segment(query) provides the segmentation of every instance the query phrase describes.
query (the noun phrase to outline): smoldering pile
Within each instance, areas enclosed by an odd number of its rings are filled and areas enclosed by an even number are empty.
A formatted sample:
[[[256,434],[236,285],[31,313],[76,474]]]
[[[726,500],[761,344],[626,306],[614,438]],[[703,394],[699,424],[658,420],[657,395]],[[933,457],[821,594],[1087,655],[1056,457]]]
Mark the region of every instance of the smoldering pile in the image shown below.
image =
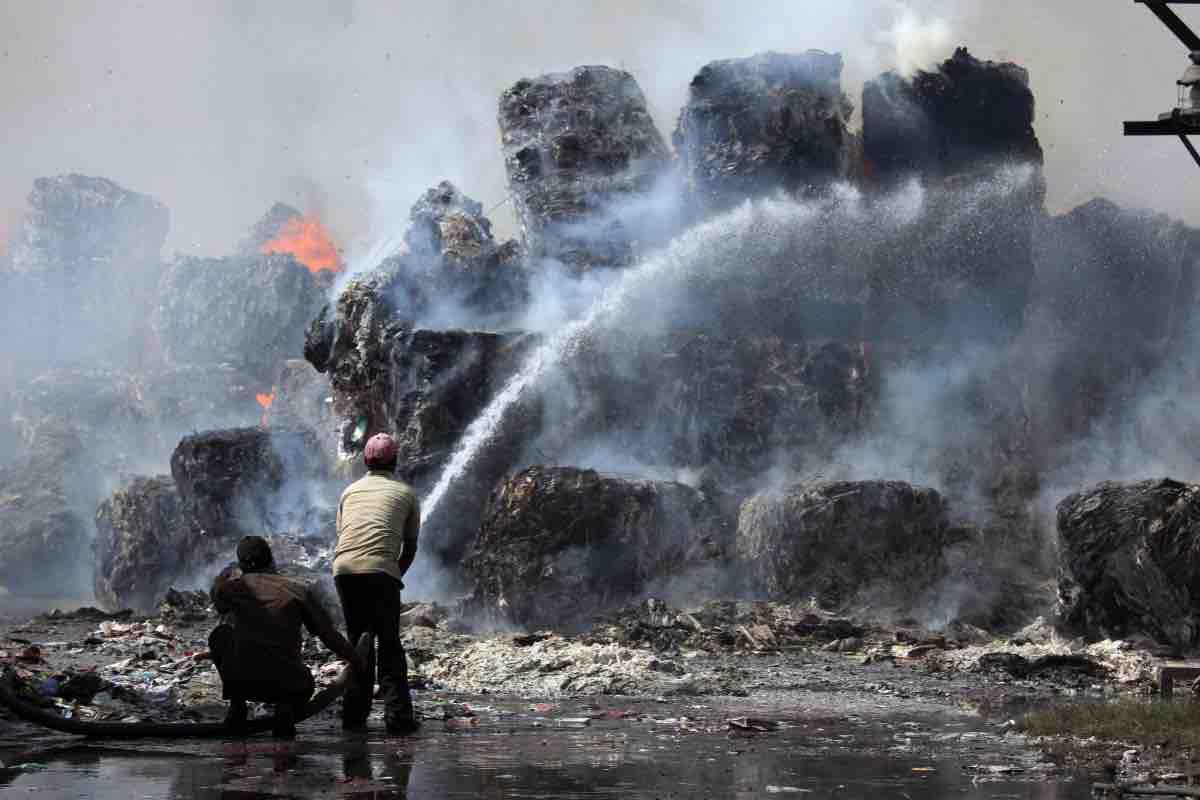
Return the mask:
[[[161,204],[102,180],[68,176],[37,183],[23,233],[0,278],[29,302],[5,319],[35,332],[31,346],[7,361],[6,436],[22,445],[0,478],[0,544],[77,582],[83,573],[105,605],[153,608],[171,584],[204,583],[243,533],[267,533],[313,576],[327,565],[332,503],[370,435],[385,430],[400,439],[402,475],[428,493],[471,431],[534,359],[547,361],[528,391],[514,392],[464,470],[426,511],[423,554],[409,586],[436,599],[463,598],[456,623],[592,631],[646,596],[695,609],[722,599],[763,600],[863,626],[912,619],[934,630],[1017,630],[1053,606],[1058,550],[1045,534],[1045,499],[1064,485],[1103,478],[1099,461],[1084,458],[1088,436],[1164,430],[1128,413],[1146,385],[1179,399],[1200,377],[1180,356],[1192,341],[1200,238],[1184,225],[1096,202],[1057,218],[1046,214],[1033,96],[1021,67],[977,60],[964,50],[916,77],[880,76],[863,91],[861,137],[848,128],[854,102],[841,91],[841,57],[817,52],[717,61],[696,73],[669,150],[632,74],[593,65],[520,81],[500,98],[498,120],[521,241],[498,242],[480,203],[446,181],[418,196],[403,247],[366,271],[343,276],[302,264],[279,243],[302,214],[279,205],[252,228],[238,253],[223,259],[159,258],[167,217]],[[1076,582],[1063,623],[1091,636],[1144,634],[1181,648],[1197,642],[1128,609],[1138,590],[1098,595],[1091,577],[1065,561],[1063,591]],[[732,623],[665,626],[714,648],[727,640],[790,640],[799,618],[745,619]],[[1131,545],[1144,520],[1132,514],[1092,541],[1063,528],[1064,558],[1078,541],[1110,560]],[[558,328],[602,304],[615,311],[546,357]],[[0,575],[8,592],[29,596],[45,583],[19,566]],[[694,259],[654,282],[629,278],[682,252]],[[1178,525],[1169,547],[1191,560],[1191,526]],[[119,319],[120,337],[96,335]]]

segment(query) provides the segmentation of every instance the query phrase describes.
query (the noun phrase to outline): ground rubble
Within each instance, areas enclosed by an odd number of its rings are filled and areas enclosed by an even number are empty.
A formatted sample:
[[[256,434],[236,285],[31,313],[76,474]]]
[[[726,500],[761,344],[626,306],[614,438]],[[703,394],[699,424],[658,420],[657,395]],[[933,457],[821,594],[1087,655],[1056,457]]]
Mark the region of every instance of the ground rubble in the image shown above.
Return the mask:
[[[797,663],[831,665],[838,670],[889,664],[923,674],[979,675],[1006,682],[1086,689],[1101,684],[1116,688],[1144,688],[1152,681],[1155,658],[1120,641],[1063,640],[1041,621],[1007,638],[961,623],[936,632],[917,625],[868,623],[799,604],[714,600],[685,611],[651,599],[623,608],[585,633],[490,631],[472,633],[461,618],[435,603],[407,603],[402,624],[415,689],[528,696],[599,695],[741,695],[758,682],[753,674],[759,657],[797,657]],[[13,627],[0,647],[0,664],[14,669],[27,685],[65,710],[92,719],[152,718],[158,721],[193,718],[220,704],[219,683],[207,651],[206,636],[218,620],[204,592],[171,589],[154,616],[136,616],[127,611],[113,614],[93,609],[46,615]],[[332,679],[340,668],[338,660],[314,639],[306,641],[305,652],[319,685]],[[89,696],[65,697],[61,688],[90,674],[97,683]]]
[[[943,746],[973,756],[968,768],[981,780],[1041,779],[1059,770],[1039,754],[1056,746],[1019,733],[1010,720],[1024,706],[1049,703],[1056,697],[1095,697],[1145,689],[1154,659],[1120,642],[1087,643],[1064,639],[1042,621],[1005,638],[959,622],[934,632],[910,621],[885,623],[830,613],[807,603],[711,601],[683,609],[649,598],[621,608],[583,634],[472,628],[456,609],[429,602],[406,603],[402,621],[415,708],[422,719],[451,731],[517,724],[550,729],[603,728],[618,722],[681,736],[711,734],[734,740],[785,737],[789,728],[835,724],[851,732],[880,729],[888,738],[863,744],[901,757]],[[85,720],[165,722],[218,721],[225,711],[219,679],[207,650],[206,636],[219,620],[205,592],[170,589],[155,614],[109,613],[90,608],[49,614],[5,628],[0,640],[0,666],[17,674],[26,696],[67,716]],[[319,687],[332,681],[343,665],[314,638],[307,639],[303,653]],[[0,730],[19,731],[6,711],[0,709]],[[336,707],[313,724],[335,726]]]

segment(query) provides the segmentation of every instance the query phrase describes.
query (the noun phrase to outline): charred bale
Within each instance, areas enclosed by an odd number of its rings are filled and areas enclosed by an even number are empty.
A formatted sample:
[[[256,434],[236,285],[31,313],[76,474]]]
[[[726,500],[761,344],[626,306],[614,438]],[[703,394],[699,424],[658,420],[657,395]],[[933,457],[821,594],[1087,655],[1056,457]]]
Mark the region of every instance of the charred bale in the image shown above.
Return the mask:
[[[1104,415],[1120,416],[1138,408],[1148,386],[1164,379],[1171,382],[1175,396],[1185,396],[1200,386],[1200,376],[1189,357],[1200,320],[1194,312],[1200,260],[1200,231],[1160,214],[1122,208],[1098,198],[1063,215],[1044,219],[1036,236],[1038,266],[1026,334],[1031,372],[1030,391],[1039,441],[1053,443],[1083,439]],[[1197,442],[1173,426],[1168,440],[1139,443],[1148,451],[1156,451],[1163,464],[1190,463]]]
[[[138,478],[117,491],[100,505],[96,513],[94,588],[97,600],[108,610],[130,608],[141,611],[151,611],[179,576],[195,546],[196,531],[184,512],[173,480],[168,476]]]
[[[116,474],[136,471],[144,462],[165,463],[182,435],[196,429],[252,423],[258,418],[258,407],[254,400],[256,381],[227,365],[190,365],[139,372],[100,366],[76,369],[58,369],[39,376],[12,393],[12,420],[25,441],[30,442],[45,425],[70,425],[84,445],[81,461],[101,474]],[[99,497],[84,504],[93,508]]]
[[[265,414],[273,427],[308,430],[320,438],[329,438],[324,435],[335,427],[331,404],[331,389],[328,379],[315,371],[311,364],[301,359],[291,359],[285,363],[277,381],[273,400]]]
[[[537,337],[517,333],[505,334],[455,330],[439,331],[401,329],[388,336],[380,361],[357,373],[353,383],[341,382],[344,372],[333,376],[333,409],[338,433],[337,451],[361,468],[360,452],[370,436],[381,431],[393,434],[400,445],[398,472],[421,491],[431,487],[465,432],[519,368]],[[426,520],[430,553],[457,565],[475,533],[491,487],[518,462],[524,447],[540,428],[541,421],[536,402],[530,399],[514,412],[497,431],[490,445],[435,515]],[[371,382],[359,382],[357,375],[374,374]]]
[[[310,484],[317,485],[328,474],[314,435],[306,431],[270,430],[259,428],[239,428],[205,432],[183,438],[171,456],[171,472],[177,486],[183,513],[194,521],[200,534],[217,547],[226,547],[243,535],[264,533],[288,527],[288,515],[308,513],[299,505],[293,505],[287,491],[291,483],[298,488]]]
[[[501,95],[498,115],[508,179],[527,250],[532,260],[555,259],[578,273],[597,267],[627,266],[635,260],[638,239],[642,238],[637,212],[628,211],[636,203],[645,203],[655,183],[668,170],[669,152],[650,115],[640,88],[630,73],[602,66],[580,66],[566,72],[520,80]]]
[[[55,370],[39,376],[14,393],[14,421],[28,442],[39,425],[47,419],[58,419],[84,431],[97,433],[118,440],[134,435],[145,427],[146,413],[136,376],[123,370],[93,368]]]
[[[872,273],[867,310],[867,339],[907,343],[911,347],[1007,343],[1021,327],[1034,274],[1033,230],[1042,213],[1045,187],[1041,169],[1044,157],[1032,128],[1034,102],[1025,70],[1015,65],[980,62],[961,48],[935,71],[918,73],[911,81],[890,73],[869,84],[864,92],[864,156],[871,171],[885,184],[915,175],[926,182],[925,208],[917,224],[898,226]]]
[[[874,405],[877,392],[862,348],[829,341],[791,342],[776,338],[734,338],[680,331],[660,339],[614,336],[581,344],[572,363],[566,369],[573,392],[558,394],[578,399],[579,407],[562,412],[571,420],[546,419],[548,436],[565,433],[577,444],[597,435],[640,463],[709,469],[734,484],[749,480],[774,466],[801,469],[826,463],[838,446],[861,430]]]
[[[128,190],[107,179],[73,174],[35,180],[29,199],[30,210],[23,219],[7,258],[9,274],[19,285],[19,293],[9,293],[3,316],[22,321],[22,347],[11,351],[18,371],[37,369],[52,360],[58,363],[101,359],[139,365],[148,353],[149,337],[146,325],[146,308],[152,304],[160,268],[159,253],[169,229],[169,212],[154,198]]]
[[[229,364],[185,364],[171,365],[136,376],[139,394],[147,417],[154,421],[160,446],[166,446],[161,460],[165,463],[170,453],[183,435],[190,432],[248,425],[256,420],[261,410],[254,399],[256,393],[264,391],[260,379]]]
[[[351,282],[339,298],[335,311],[323,313],[309,330],[308,362],[329,375],[338,434],[337,451],[346,457],[357,455],[372,434],[382,431],[395,435],[401,443],[401,472],[420,485],[444,462],[457,439],[520,365],[522,357],[536,338],[524,334],[455,330],[415,330],[395,317],[388,290],[390,279],[386,273],[376,272]]]
[[[37,178],[29,198],[31,210],[23,220],[9,256],[9,268],[18,273],[54,273],[69,277],[79,277],[95,270],[114,270],[157,263],[159,253],[169,228],[169,211],[152,197],[127,190],[109,179],[70,174],[51,178]]]
[[[380,269],[363,273],[350,280],[339,294],[335,303],[323,306],[307,329],[303,351],[305,359],[319,372],[328,373],[333,384],[347,386],[374,381],[377,376],[378,365],[386,360],[384,356],[390,336],[409,325],[399,313],[394,297],[398,279],[396,271]]]
[[[484,320],[504,321],[523,308],[528,298],[527,276],[521,250],[515,242],[497,243],[481,204],[463,193],[450,181],[442,181],[419,198],[410,211],[411,226],[404,236],[408,249],[397,272],[405,280],[408,302],[416,318],[426,327],[459,327]]]
[[[1144,636],[1175,648],[1190,649],[1200,642],[1200,556],[1200,484],[1161,479],[1130,483],[1105,482],[1064,498],[1057,507],[1057,529],[1060,552],[1059,607],[1061,621],[1077,632],[1088,637],[1117,638]]]
[[[708,208],[721,208],[751,197],[779,191],[802,193],[823,187],[847,175],[851,138],[846,124],[853,107],[841,88],[842,56],[813,50],[796,54],[769,52],[746,58],[712,62],[701,69],[693,79],[673,137],[692,187]]]
[[[530,628],[584,625],[644,593],[651,585],[729,556],[731,526],[712,499],[696,490],[678,483],[628,480],[572,468],[534,466],[499,484],[493,493],[472,554],[464,566],[475,582],[474,603],[516,624]]]
[[[300,356],[304,351],[305,330],[324,303],[324,290],[315,275],[288,254],[269,254],[250,257],[210,258],[180,257],[165,270],[159,289],[159,306],[155,309],[152,323],[166,358],[175,363],[229,363],[259,378],[268,389],[285,360]]]
[[[941,177],[978,170],[982,165],[1012,162],[1042,164],[1044,155],[1033,128],[1035,105],[1027,70],[1015,64],[978,60],[960,46],[952,57],[931,71],[919,71],[910,79],[890,71],[865,85],[863,95],[863,147],[869,175],[886,181],[915,174]]]
[[[78,458],[82,448],[78,434],[68,425],[44,425],[31,443],[28,456],[0,469],[0,549],[5,555],[0,561],[0,584],[12,595],[44,602],[78,599],[77,591],[90,582],[90,544],[92,533],[91,516],[81,498],[96,496],[96,478]]]
[[[466,429],[478,416],[511,375],[517,371],[534,338],[523,334],[499,334],[459,330],[439,331],[419,330],[394,339],[389,377],[392,381],[386,417],[398,440],[402,471],[418,485],[426,483],[440,468]]]
[[[774,600],[806,600],[813,597],[823,609],[838,610],[861,604],[902,612],[912,608],[922,593],[945,574],[944,551],[957,537],[950,523],[946,503],[937,491],[896,481],[819,481],[793,484],[781,490],[761,493],[742,503],[737,530],[737,553],[755,590]]]
[[[886,229],[884,242],[872,253],[864,315],[866,340],[895,344],[915,353],[934,351],[953,352],[981,346],[996,349],[1009,345],[1021,329],[1030,300],[1034,273],[1033,232],[1042,212],[1044,189],[1039,169],[1028,165],[967,174],[925,189],[922,215],[911,224],[901,224]]]

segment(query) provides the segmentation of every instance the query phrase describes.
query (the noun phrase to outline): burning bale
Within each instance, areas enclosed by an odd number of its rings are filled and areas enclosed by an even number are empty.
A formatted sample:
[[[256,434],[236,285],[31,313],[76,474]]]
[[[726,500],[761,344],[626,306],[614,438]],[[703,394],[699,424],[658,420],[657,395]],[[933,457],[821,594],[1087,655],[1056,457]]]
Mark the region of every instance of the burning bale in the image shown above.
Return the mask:
[[[900,612],[912,608],[920,594],[945,574],[944,552],[958,538],[949,521],[946,504],[937,491],[896,481],[821,481],[796,484],[752,497],[742,505],[737,530],[737,553],[755,587],[772,600],[802,600],[814,598],[823,609],[842,609],[859,604]]]
[[[1200,560],[1196,555],[1200,537],[1200,485],[1163,479],[1126,484],[1109,481],[1064,498],[1058,505],[1057,524],[1060,555],[1059,598],[1061,619],[1074,630],[1092,637],[1121,638],[1144,635],[1164,644],[1187,649],[1200,643]]]
[[[242,257],[252,257],[267,251],[263,249],[277,239],[288,225],[302,219],[304,215],[297,209],[287,204],[276,202],[251,229],[248,234],[238,245],[237,254]]]
[[[728,556],[732,527],[721,515],[714,498],[678,483],[628,480],[572,468],[534,466],[501,483],[493,493],[473,553],[464,566],[475,582],[474,604],[516,624],[531,628],[582,624],[641,595],[655,582],[665,583],[672,578],[684,579],[688,570],[718,562]]]
[[[304,431],[270,430],[259,428],[241,428],[206,432],[186,437],[180,442],[171,458],[171,471],[178,489],[183,514],[194,521],[201,535],[217,548],[229,548],[241,535],[289,529],[297,515],[306,516],[310,510],[299,501],[300,493],[295,496],[284,494],[290,481],[297,487],[317,485],[326,474],[326,466],[312,434]]]
[[[261,254],[289,254],[317,277],[318,282],[324,290],[332,284],[332,275],[341,269],[340,255],[331,237],[315,214],[304,214],[286,204],[276,203],[252,229],[247,237],[240,242],[238,252],[241,257],[246,258]]]
[[[656,181],[666,173],[670,154],[648,111],[641,89],[630,73],[602,66],[579,66],[570,71],[520,80],[501,96],[498,114],[509,184],[531,259],[555,259],[577,273],[596,267],[626,266],[634,262],[637,241],[642,238],[636,220],[637,212],[623,214],[620,207],[646,201]]]
[[[853,106],[841,88],[842,56],[812,50],[801,54],[763,53],[749,58],[715,61],[702,68],[689,85],[689,99],[681,112],[673,139],[694,189],[705,206],[719,208],[750,197],[779,191],[802,192],[825,186],[847,174],[851,137],[846,124]]]
[[[251,257],[209,258],[180,257],[169,266],[161,279],[159,304],[151,321],[167,359],[177,363],[215,364],[228,362],[259,378],[264,386],[270,386],[284,362],[303,353],[305,329],[324,303],[323,283],[290,255],[271,254]]]
[[[195,546],[199,531],[185,515],[173,480],[168,476],[137,478],[101,504],[96,514],[96,525],[94,586],[97,600],[111,610],[127,608],[151,610],[177,578]]]

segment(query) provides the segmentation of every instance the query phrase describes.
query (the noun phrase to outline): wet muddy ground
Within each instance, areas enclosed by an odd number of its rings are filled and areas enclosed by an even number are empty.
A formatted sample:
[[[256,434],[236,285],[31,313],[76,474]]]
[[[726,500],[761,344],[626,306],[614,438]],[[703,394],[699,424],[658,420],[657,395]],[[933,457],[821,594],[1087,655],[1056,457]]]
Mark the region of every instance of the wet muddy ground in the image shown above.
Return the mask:
[[[0,739],[0,760],[13,765],[0,778],[4,795],[73,798],[430,797],[561,798],[627,797],[644,798],[730,797],[1088,798],[1087,777],[1065,773],[979,717],[960,713],[878,715],[798,713],[767,698],[710,698],[694,703],[604,698],[599,702],[536,703],[527,698],[455,697],[478,711],[476,718],[427,721],[419,734],[403,739],[385,737],[377,719],[368,735],[342,734],[332,714],[303,725],[297,743],[276,743],[269,739],[180,743],[154,742],[114,745],[26,731]],[[730,729],[730,718],[747,727]]]

